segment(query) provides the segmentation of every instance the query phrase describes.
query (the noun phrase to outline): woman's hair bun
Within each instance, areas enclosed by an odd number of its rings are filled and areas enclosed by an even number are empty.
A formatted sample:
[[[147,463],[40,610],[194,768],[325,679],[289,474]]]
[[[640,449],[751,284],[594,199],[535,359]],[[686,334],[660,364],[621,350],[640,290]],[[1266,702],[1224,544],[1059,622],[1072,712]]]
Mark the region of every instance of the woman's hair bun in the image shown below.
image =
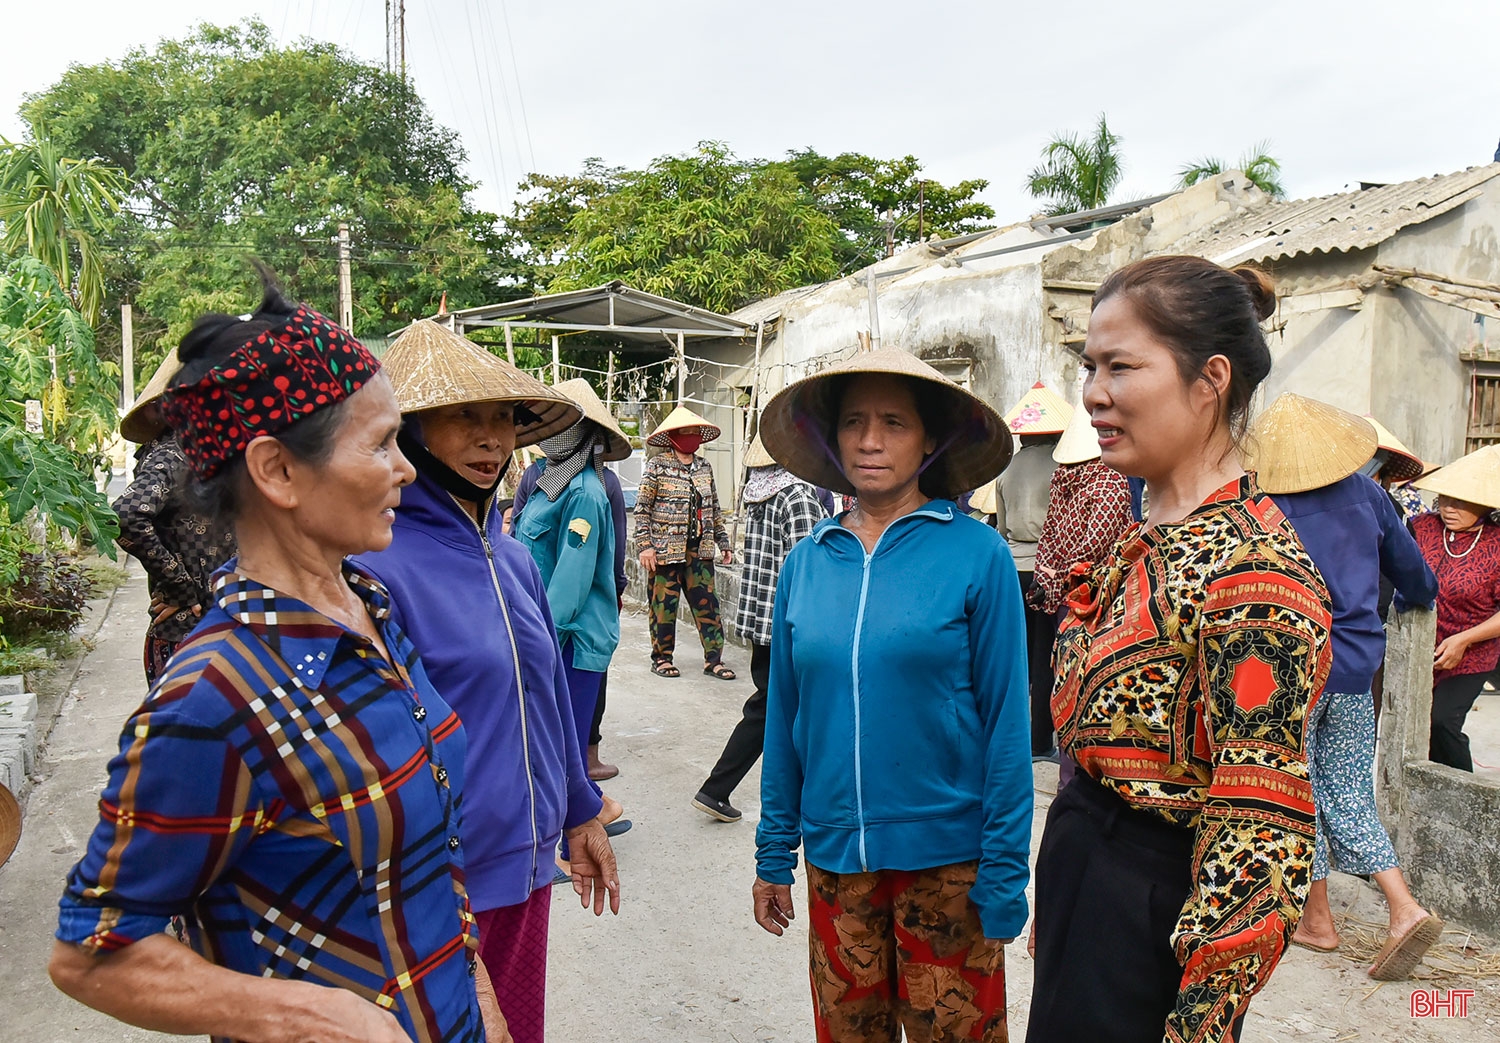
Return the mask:
[[[1246,284],[1259,320],[1264,321],[1276,311],[1277,299],[1274,281],[1269,274],[1258,268],[1246,265],[1232,269],[1233,274]]]
[[[285,296],[273,271],[259,260],[251,260],[262,284],[262,300],[256,311],[250,316],[237,316],[220,313],[208,313],[198,316],[193,326],[180,342],[177,351],[184,368],[171,380],[171,387],[194,384],[230,354],[262,333],[282,323],[296,311],[297,305]]]

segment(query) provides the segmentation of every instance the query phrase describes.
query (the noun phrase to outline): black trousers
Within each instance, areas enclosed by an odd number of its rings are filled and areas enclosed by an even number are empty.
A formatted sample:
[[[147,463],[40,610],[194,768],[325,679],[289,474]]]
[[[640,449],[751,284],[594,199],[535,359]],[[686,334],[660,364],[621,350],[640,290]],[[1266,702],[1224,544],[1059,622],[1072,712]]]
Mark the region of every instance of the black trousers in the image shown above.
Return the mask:
[[[1050,698],[1053,686],[1052,654],[1057,632],[1057,621],[1055,615],[1037,611],[1027,606],[1024,611],[1031,714],[1031,750],[1034,757],[1049,753],[1056,746],[1053,739],[1054,729],[1050,707]],[[1023,597],[1032,585],[1033,572],[1019,572],[1019,578]]]
[[[1035,897],[1036,960],[1026,1043],[1160,1043],[1184,973],[1169,940],[1191,888],[1192,833],[1134,809],[1082,771],[1058,794],[1050,808],[1037,861]],[[1234,1027],[1235,1040],[1240,1040],[1244,1011]]]
[[[754,691],[743,706],[741,719],[734,728],[712,772],[701,788],[710,796],[725,802],[763,753],[770,661],[770,646],[752,643],[750,669]]]
[[[1434,686],[1430,733],[1429,760],[1472,773],[1473,765],[1469,740],[1463,729],[1466,718],[1489,675],[1476,673],[1448,677]]]
[[[607,669],[600,681],[599,691],[591,724],[588,746],[598,746],[601,742],[601,728],[605,707],[608,674]]]

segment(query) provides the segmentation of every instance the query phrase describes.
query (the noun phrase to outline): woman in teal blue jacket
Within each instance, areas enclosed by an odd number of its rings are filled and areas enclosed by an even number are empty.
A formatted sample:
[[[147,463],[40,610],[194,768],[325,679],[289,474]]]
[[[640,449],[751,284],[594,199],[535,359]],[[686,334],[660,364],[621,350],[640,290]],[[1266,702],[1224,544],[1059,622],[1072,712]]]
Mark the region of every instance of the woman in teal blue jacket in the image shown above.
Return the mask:
[[[764,445],[788,470],[819,486],[856,495],[857,507],[820,525],[788,555],[777,588],[754,899],[757,923],[779,936],[794,913],[790,887],[799,844],[807,858],[812,977],[818,1041],[913,1038],[1005,1040],[1003,946],[1025,927],[1032,798],[1024,618],[1018,578],[1009,550],[994,530],[962,514],[950,498],[992,480],[1010,459],[1011,436],[994,410],[904,351],[870,352],[784,389],[768,406],[760,427]]]
[[[538,443],[545,456],[535,489],[515,525],[515,535],[535,559],[541,574],[562,651],[580,753],[587,764],[587,744],[602,680],[619,641],[619,603],[615,579],[615,527],[604,479],[604,462],[629,457],[632,447],[606,408],[584,381],[570,381],[558,386],[583,410],[583,418],[566,430]],[[608,823],[619,817],[619,804],[606,797],[602,820]]]

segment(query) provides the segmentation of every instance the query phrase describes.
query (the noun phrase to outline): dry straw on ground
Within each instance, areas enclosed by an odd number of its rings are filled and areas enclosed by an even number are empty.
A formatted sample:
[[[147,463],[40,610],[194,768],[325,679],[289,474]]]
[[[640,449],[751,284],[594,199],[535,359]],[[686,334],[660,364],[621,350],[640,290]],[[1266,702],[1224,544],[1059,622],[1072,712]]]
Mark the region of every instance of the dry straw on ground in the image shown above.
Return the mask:
[[[1467,930],[1449,927],[1428,951],[1412,976],[1412,980],[1437,981],[1460,978],[1467,980],[1500,980],[1500,953],[1485,949]],[[1338,915],[1337,928],[1341,941],[1337,954],[1345,959],[1369,966],[1375,959],[1387,939],[1387,925],[1366,921],[1350,915]]]

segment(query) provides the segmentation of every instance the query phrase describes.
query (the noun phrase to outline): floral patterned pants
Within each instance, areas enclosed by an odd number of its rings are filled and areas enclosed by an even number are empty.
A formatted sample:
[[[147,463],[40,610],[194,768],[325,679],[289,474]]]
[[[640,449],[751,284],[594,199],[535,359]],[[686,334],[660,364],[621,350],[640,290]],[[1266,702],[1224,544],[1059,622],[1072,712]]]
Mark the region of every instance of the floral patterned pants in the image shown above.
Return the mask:
[[[969,893],[975,881],[977,861],[923,870],[833,874],[808,864],[811,976],[818,1043],[899,1042],[904,1028],[908,1043],[945,1043],[962,1040],[1007,1043],[1003,946],[986,942]]]
[[[720,662],[724,641],[717,598],[714,591],[714,569],[712,561],[690,555],[685,563],[659,564],[652,578],[650,592],[650,629],[653,661],[672,661],[675,649],[676,621],[680,594],[685,594],[700,635],[706,663]]]
[[[1328,876],[1331,866],[1345,873],[1360,875],[1378,873],[1397,866],[1397,856],[1377,812],[1373,775],[1376,733],[1372,693],[1340,693],[1325,691],[1314,706],[1308,728],[1307,745],[1310,777],[1318,816],[1312,879],[1321,880]]]

